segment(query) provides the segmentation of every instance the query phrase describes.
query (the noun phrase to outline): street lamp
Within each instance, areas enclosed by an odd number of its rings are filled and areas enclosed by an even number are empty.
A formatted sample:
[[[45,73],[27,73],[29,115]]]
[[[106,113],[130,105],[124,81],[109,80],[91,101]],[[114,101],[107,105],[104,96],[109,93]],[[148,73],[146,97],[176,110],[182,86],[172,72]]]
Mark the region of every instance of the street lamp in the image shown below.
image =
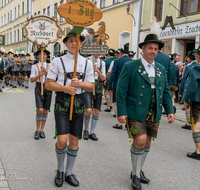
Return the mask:
[[[127,15],[131,15],[133,17],[134,21],[134,26],[136,26],[136,22],[134,16],[133,15],[129,13],[130,9],[130,4],[128,4],[126,8],[127,14]]]

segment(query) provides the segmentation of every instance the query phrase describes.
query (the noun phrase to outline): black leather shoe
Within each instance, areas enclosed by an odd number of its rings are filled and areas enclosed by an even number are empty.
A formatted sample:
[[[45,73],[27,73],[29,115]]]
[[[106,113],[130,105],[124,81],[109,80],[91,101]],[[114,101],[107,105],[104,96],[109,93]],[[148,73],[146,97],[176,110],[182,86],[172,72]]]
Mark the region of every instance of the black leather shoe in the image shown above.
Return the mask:
[[[112,126],[113,128],[118,129],[122,129],[122,125],[115,124],[117,125]]]
[[[181,110],[185,111],[185,107],[184,106]]]
[[[76,178],[74,174],[70,174],[72,175],[65,176],[65,181],[69,183],[70,185],[75,186],[79,186],[79,182]]]
[[[110,106],[110,109],[112,109],[112,106]]]
[[[132,186],[133,190],[141,190],[141,185],[140,180],[135,174],[132,178]]]
[[[161,113],[166,115],[166,111],[164,111]]]
[[[22,84],[22,87],[24,87],[24,84]]]
[[[107,102],[105,102],[104,105],[107,105]]]
[[[98,141],[98,138],[97,138],[95,133],[91,134],[90,133],[89,137],[91,140]]]
[[[108,109],[108,108],[103,111],[107,112],[111,112],[111,109]]]
[[[149,179],[145,177],[144,173],[141,169],[140,174],[140,182],[146,184],[147,184],[151,181]]]
[[[4,88],[4,86],[1,87]]]
[[[42,131],[40,131],[40,138],[45,138],[45,133]]]
[[[200,160],[200,154],[197,154],[196,151],[194,153],[190,153],[190,152],[187,153],[187,157],[195,159]]]
[[[34,137],[37,141],[39,139],[40,135],[40,131],[36,131],[34,135]]]
[[[26,86],[25,88],[28,89],[30,87]]]
[[[174,113],[176,113],[176,107],[174,106],[173,105]]]
[[[116,114],[112,114],[114,115],[112,116],[116,118]]]
[[[3,92],[1,88],[0,91],[1,92]]]
[[[60,172],[58,169],[55,177],[54,182],[57,187],[61,187],[63,184],[63,180],[64,172]]]
[[[88,140],[89,136],[88,135],[88,131],[86,130],[84,130],[83,138],[86,140]]]
[[[182,126],[183,129],[191,130],[191,125],[184,124],[186,125]]]

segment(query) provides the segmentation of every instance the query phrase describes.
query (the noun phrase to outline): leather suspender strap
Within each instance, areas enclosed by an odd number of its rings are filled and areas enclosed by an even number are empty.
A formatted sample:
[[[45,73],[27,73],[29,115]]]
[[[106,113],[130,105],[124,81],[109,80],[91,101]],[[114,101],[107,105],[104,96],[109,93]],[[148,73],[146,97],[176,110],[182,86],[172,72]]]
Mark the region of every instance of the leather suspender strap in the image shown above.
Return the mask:
[[[39,71],[39,66],[36,64],[38,70],[38,74],[40,70]],[[39,83],[40,81],[40,76],[39,78]]]
[[[87,65],[88,61],[88,59],[86,59],[85,68],[84,70],[82,82],[84,82],[86,74]],[[83,89],[81,89],[81,95],[83,93]]]
[[[64,64],[62,57],[60,58],[64,72],[64,87],[66,85],[67,77],[67,75]]]

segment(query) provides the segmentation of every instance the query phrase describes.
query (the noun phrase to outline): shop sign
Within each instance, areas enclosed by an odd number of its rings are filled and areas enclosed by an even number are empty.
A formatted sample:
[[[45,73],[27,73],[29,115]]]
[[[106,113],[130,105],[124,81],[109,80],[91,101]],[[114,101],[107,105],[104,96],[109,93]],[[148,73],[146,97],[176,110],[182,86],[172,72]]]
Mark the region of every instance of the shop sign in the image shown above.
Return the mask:
[[[109,47],[107,46],[89,46],[85,45],[80,48],[80,52],[81,54],[90,55],[96,55],[94,54],[98,55],[103,54],[107,54],[109,49]]]
[[[24,51],[25,52],[26,51],[26,47],[18,47],[20,48],[15,48],[15,53],[16,51],[19,52]]]
[[[198,22],[191,22],[193,23],[188,23],[180,25],[175,25],[175,29],[173,31],[172,28],[170,26],[165,28],[165,30],[162,30],[161,28],[160,35],[159,39],[161,40],[173,38],[188,37],[192,36],[196,36],[200,35],[200,23]]]

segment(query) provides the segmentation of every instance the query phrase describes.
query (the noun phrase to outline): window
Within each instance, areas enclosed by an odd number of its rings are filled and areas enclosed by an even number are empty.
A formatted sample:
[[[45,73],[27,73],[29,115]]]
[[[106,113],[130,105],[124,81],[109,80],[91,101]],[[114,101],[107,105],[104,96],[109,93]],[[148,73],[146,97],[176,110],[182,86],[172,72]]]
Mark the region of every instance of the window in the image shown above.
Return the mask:
[[[26,2],[27,8],[27,12],[29,12],[29,0],[27,0],[27,4]]]
[[[14,31],[14,43],[16,43],[16,31]]]
[[[40,15],[40,11],[38,11],[38,15]]]
[[[50,16],[50,6],[48,6],[47,9],[47,16]]]
[[[1,26],[3,26],[3,16],[1,16]]]
[[[12,32],[10,32],[10,45],[12,42]]]
[[[58,4],[56,2],[54,5],[54,18],[57,19],[57,14]]]
[[[200,11],[200,0],[182,0],[181,3],[181,13],[185,14],[190,13],[194,13]]]
[[[22,26],[22,38],[21,36],[22,41],[25,40],[24,33],[24,28]]]
[[[4,24],[6,24],[6,14],[4,14]]]
[[[18,18],[20,15],[20,5],[18,5]]]
[[[119,3],[121,1],[119,0],[113,0],[113,4]]]
[[[96,6],[97,4],[97,0],[93,0],[91,1],[95,3]]]
[[[22,15],[24,15],[24,2],[22,2]]]
[[[15,6],[14,13],[14,19],[16,19],[16,8]]]
[[[43,15],[46,15],[46,8],[44,8],[43,11]]]
[[[12,21],[12,10],[10,10],[10,21]]]
[[[60,16],[59,19],[60,17],[60,22],[63,22],[64,21],[63,17]],[[64,0],[61,0],[60,3],[61,4],[65,3],[64,2]]]
[[[17,31],[17,42],[19,42],[19,28]]]
[[[57,41],[54,45],[54,56],[58,56],[60,52],[60,45]]]
[[[37,14],[35,11],[34,15],[36,16]]]
[[[155,14],[154,14],[157,19],[157,21],[161,21],[162,20],[162,16],[163,4],[163,0],[155,0]]]
[[[7,16],[7,23],[9,23],[9,20],[10,16],[8,11]]]
[[[102,8],[106,7],[106,0],[101,0],[100,5],[101,9]]]
[[[9,33],[7,33],[7,44],[9,44]]]

